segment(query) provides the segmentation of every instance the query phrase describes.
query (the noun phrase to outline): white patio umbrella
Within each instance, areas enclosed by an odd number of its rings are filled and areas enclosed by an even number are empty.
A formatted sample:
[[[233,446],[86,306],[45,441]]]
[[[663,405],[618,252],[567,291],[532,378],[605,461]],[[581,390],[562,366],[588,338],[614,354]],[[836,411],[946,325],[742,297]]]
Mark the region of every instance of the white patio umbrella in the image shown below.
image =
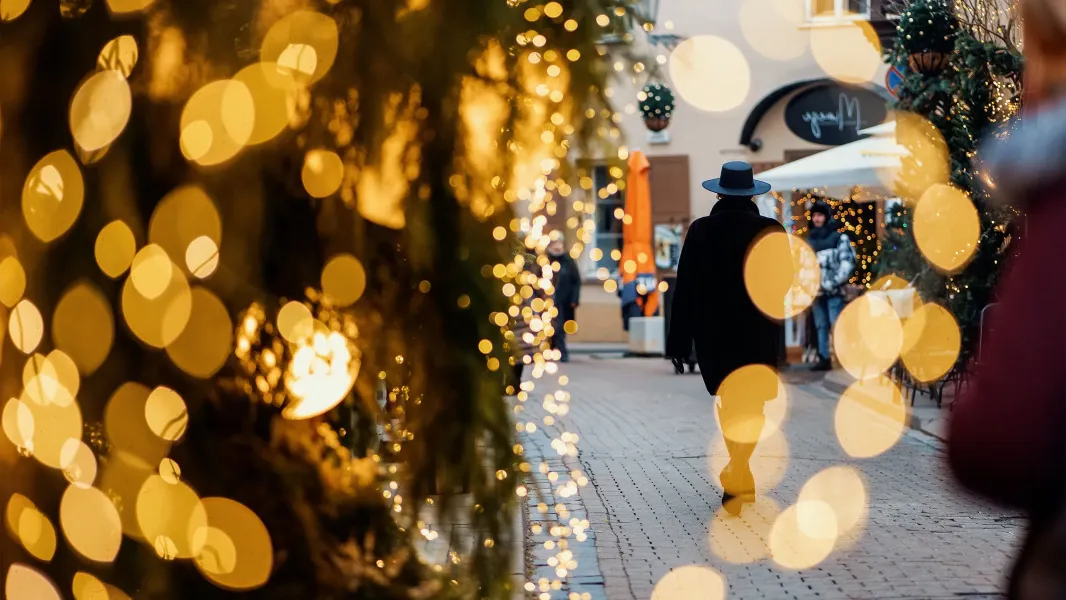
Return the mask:
[[[802,189],[861,186],[886,188],[891,184],[900,168],[900,158],[908,155],[907,150],[896,143],[894,121],[862,131],[870,137],[824,151],[761,173],[758,178],[769,183],[779,192],[794,189]]]

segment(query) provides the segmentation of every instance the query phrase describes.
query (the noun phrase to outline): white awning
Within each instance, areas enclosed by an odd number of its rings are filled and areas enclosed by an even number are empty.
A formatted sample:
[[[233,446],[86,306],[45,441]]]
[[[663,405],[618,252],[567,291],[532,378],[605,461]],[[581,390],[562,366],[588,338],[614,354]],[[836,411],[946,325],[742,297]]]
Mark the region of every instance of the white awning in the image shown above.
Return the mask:
[[[900,158],[908,155],[907,150],[895,142],[895,123],[887,123],[864,131],[873,135],[861,140],[833,148],[761,173],[756,177],[771,184],[776,191],[783,192],[795,189],[804,189],[857,186],[887,188],[895,179],[900,167]]]

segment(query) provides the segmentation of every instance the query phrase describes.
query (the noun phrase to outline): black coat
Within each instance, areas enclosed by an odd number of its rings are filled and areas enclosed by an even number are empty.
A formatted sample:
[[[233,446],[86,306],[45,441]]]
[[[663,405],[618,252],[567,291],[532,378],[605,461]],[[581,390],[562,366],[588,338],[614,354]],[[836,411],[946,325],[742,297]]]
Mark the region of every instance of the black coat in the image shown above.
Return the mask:
[[[558,261],[560,265],[559,271],[555,276],[553,301],[559,312],[559,326],[570,320],[574,320],[576,316],[574,308],[580,303],[581,277],[576,263],[567,253],[559,257],[550,257],[552,262]]]
[[[738,368],[751,364],[761,364],[776,368],[783,338],[783,324],[760,311],[750,299],[744,281],[744,263],[751,244],[765,234],[785,231],[776,220],[760,216],[754,203],[748,200],[726,199],[717,202],[710,214],[693,222],[685,238],[673,294],[671,322],[667,340],[667,356],[687,359],[695,340],[697,360],[707,389],[714,396],[725,377]],[[786,251],[778,260],[792,262],[792,256]],[[788,290],[782,289],[782,302]]]

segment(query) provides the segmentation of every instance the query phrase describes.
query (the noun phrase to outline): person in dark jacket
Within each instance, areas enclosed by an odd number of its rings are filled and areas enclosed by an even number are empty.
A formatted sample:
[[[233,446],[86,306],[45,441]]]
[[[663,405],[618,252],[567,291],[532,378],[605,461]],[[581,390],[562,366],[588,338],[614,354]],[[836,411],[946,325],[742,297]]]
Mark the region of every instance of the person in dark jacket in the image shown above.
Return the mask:
[[[818,295],[812,304],[811,309],[817,334],[818,361],[812,369],[818,371],[829,371],[832,367],[830,341],[832,329],[844,305],[845,286],[853,275],[856,264],[856,257],[849,238],[841,232],[839,223],[832,219],[831,209],[826,203],[818,201],[811,207],[811,228],[807,236],[808,242],[817,256],[821,272],[821,285]]]
[[[684,242],[674,289],[666,352],[681,373],[695,341],[696,358],[707,390],[713,396],[719,396],[717,409],[730,460],[721,475],[723,503],[728,510],[739,510],[739,505],[754,499],[755,484],[749,461],[765,421],[764,404],[778,395],[776,381],[757,390],[745,390],[742,398],[720,396],[719,388],[729,374],[746,365],[763,365],[776,370],[783,333],[783,323],[764,314],[749,297],[744,278],[744,266],[748,251],[766,235],[785,232],[776,220],[760,216],[752,197],[769,192],[769,184],[754,180],[751,165],[737,161],[724,164],[720,178],[704,182],[702,187],[719,195],[709,216],[701,217],[691,224]],[[780,291],[782,305],[791,285],[791,280],[773,283]],[[792,257],[786,246],[776,246],[784,249],[776,259],[791,265]]]
[[[566,343],[565,323],[576,320],[576,311],[580,302],[581,279],[577,264],[566,251],[561,234],[554,232],[547,251],[554,272],[553,283],[554,290],[553,303],[558,310],[558,314],[555,319],[551,347],[560,353],[559,361],[568,363],[569,355]]]

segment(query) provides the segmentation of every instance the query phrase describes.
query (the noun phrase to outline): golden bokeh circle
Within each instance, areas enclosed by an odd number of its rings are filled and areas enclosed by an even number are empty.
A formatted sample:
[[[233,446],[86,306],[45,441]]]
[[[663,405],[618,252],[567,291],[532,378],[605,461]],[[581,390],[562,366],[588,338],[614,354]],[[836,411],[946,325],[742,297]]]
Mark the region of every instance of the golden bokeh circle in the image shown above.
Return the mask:
[[[335,152],[325,149],[315,149],[307,152],[301,174],[302,181],[305,189],[309,195],[315,198],[325,198],[335,193],[340,189],[344,175],[344,165],[342,159]]]
[[[44,324],[42,316],[36,306],[28,300],[23,300],[14,307],[9,317],[8,332],[11,340],[15,347],[26,354],[32,353],[41,342],[44,332]]]
[[[294,78],[301,83],[314,83],[326,75],[331,68],[336,58],[339,44],[339,32],[337,24],[331,17],[318,12],[306,10],[296,10],[272,25],[262,42],[260,54],[261,61],[275,63],[282,68],[289,70]]]
[[[357,301],[365,291],[367,280],[365,269],[359,260],[350,254],[344,253],[333,256],[324,267],[321,278],[322,290],[330,299],[332,303],[339,307],[347,307]]]
[[[738,443],[752,443],[765,440],[774,434],[785,421],[788,411],[788,397],[787,390],[775,370],[764,365],[746,365],[728,374],[720,385],[716,395],[720,398],[715,413],[715,418],[723,435],[727,440]],[[726,426],[722,421],[723,405],[736,412],[738,418],[731,418]]]
[[[181,480],[181,469],[177,462],[170,458],[164,458],[160,463],[158,470],[159,475],[168,483],[175,484]]]
[[[903,326],[904,342],[904,350],[901,355],[904,365],[915,380],[925,383],[939,380],[955,366],[961,350],[961,332],[955,318],[946,308],[934,303],[928,303],[919,307],[910,318],[905,321]]]
[[[69,544],[79,555],[93,562],[104,563],[111,563],[118,554],[122,540],[122,526],[118,510],[107,494],[95,487],[84,487],[72,484],[68,486],[61,499],[59,508],[61,528]]]
[[[255,119],[252,131],[247,143],[252,146],[270,141],[283,132],[290,122],[291,114],[299,88],[290,69],[280,68],[276,63],[268,62],[252,63],[234,75],[234,80],[244,83],[252,97],[255,111]]]
[[[827,558],[834,548],[838,534],[835,514],[829,505],[820,501],[806,501],[789,507],[779,515],[770,531],[769,540],[769,549],[772,560],[781,567],[793,570],[807,569],[815,566]]]
[[[156,434],[153,428],[153,423],[161,432],[168,432],[171,437],[178,439],[184,430],[187,417],[179,418],[184,412],[157,411],[156,406],[169,407],[169,395],[164,392],[153,392],[140,383],[129,382],[122,385],[112,395],[104,410],[104,427],[112,446],[139,460],[137,466],[147,470],[152,469],[169,452],[170,440]],[[149,400],[155,393],[160,395],[153,397],[153,417],[158,415],[158,422],[154,419],[150,423],[146,416],[149,412]]]
[[[97,237],[94,248],[96,261],[102,272],[113,279],[119,277],[130,267],[136,253],[136,243],[133,232],[122,220],[116,220],[103,227]]]
[[[244,505],[226,498],[212,497],[201,501],[207,516],[206,525],[194,531],[192,536],[201,550],[194,559],[194,563],[207,580],[222,588],[233,591],[246,591],[258,588],[267,582],[273,568],[273,546],[268,530],[256,514]]]
[[[834,511],[836,526],[839,534],[844,534],[861,526],[866,517],[868,509],[868,498],[865,484],[859,471],[853,467],[840,465],[827,468],[812,476],[802,487],[796,503],[801,504],[808,502],[823,502]]]
[[[657,582],[651,594],[651,600],[725,600],[727,588],[725,577],[713,569],[703,566],[689,565],[671,570]]]
[[[54,382],[46,384],[54,386],[55,402],[39,403],[33,399],[34,395],[28,391],[37,387],[37,381],[32,381],[23,392],[22,402],[32,413],[34,429],[32,437],[32,448],[34,457],[43,464],[54,469],[62,469],[62,449],[69,439],[80,440],[83,434],[83,423],[80,408],[66,389]]]
[[[196,287],[191,290],[191,313],[183,330],[166,348],[166,352],[176,366],[189,375],[200,378],[209,378],[219,371],[229,357],[233,344],[233,326],[226,308],[216,295],[206,288]],[[168,310],[183,310],[182,306],[172,307]]]
[[[186,430],[188,422],[188,412],[185,402],[177,392],[163,385],[154,389],[148,396],[145,402],[144,411],[145,422],[154,434],[160,438],[169,442],[177,441],[182,438]]]
[[[783,480],[788,468],[790,457],[789,445],[782,429],[776,429],[769,436],[757,443],[749,461],[749,466],[755,481],[755,491],[759,494],[769,493]],[[721,472],[731,462],[725,438],[719,433],[715,433],[708,445],[708,472],[714,485],[722,489]]]
[[[824,27],[815,27],[810,30],[810,46],[813,57],[819,66],[832,78],[845,83],[858,84],[870,82],[876,75],[883,64],[880,40],[876,33],[868,22],[856,20]]]
[[[71,586],[73,595],[75,600],[111,600],[107,586],[101,581],[90,574],[83,572],[79,572],[74,575]]]
[[[807,50],[810,34],[803,4],[794,0],[742,0],[739,15],[741,31],[749,45],[762,55],[768,58],[781,61],[790,61],[801,57]]]
[[[218,266],[220,260],[218,247],[215,241],[207,236],[200,236],[190,243],[185,254],[185,261],[188,271],[194,276],[200,279],[205,279],[214,273]]]
[[[65,150],[59,150],[44,156],[31,170],[25,182],[22,193],[22,212],[28,227],[37,238],[46,243],[56,239],[68,231],[78,218],[84,201],[84,182],[79,168],[73,156]]]
[[[124,506],[124,510],[119,513],[122,533],[132,538],[143,542],[144,538],[137,523],[136,512],[133,508],[142,485],[152,475],[156,473],[155,465],[147,463],[144,458],[115,446],[111,452],[106,463],[100,464],[99,488],[108,490],[107,495],[114,499],[112,504]],[[147,436],[155,439],[156,443],[162,445],[164,454],[170,445],[156,437],[148,430]],[[142,412],[138,420],[143,421]]]
[[[714,554],[726,562],[734,564],[753,564],[769,556],[768,540],[770,531],[780,511],[776,501],[766,496],[758,496],[753,503],[744,505],[739,515],[733,515],[724,506],[716,512],[709,529],[709,546]]]
[[[97,61],[97,68],[102,71],[111,70],[121,73],[127,79],[136,65],[139,57],[139,49],[135,38],[131,35],[122,35],[111,40],[102,48]]]
[[[17,258],[13,256],[8,256],[0,260],[0,304],[9,307],[14,306],[22,297],[25,291],[26,283],[26,275],[23,267]]]
[[[277,330],[284,339],[291,343],[296,343],[309,337],[313,334],[315,321],[309,308],[303,303],[296,301],[290,301],[280,309],[277,318]]]
[[[901,438],[908,423],[909,415],[898,388],[894,383],[878,378],[854,382],[842,395],[837,405],[834,416],[834,425],[839,444],[848,455],[857,458],[870,458],[886,452]]]
[[[221,80],[205,84],[190,97],[182,113],[180,125],[180,148],[186,159],[202,166],[214,166],[228,161],[234,157],[248,144],[255,126],[255,106],[251,92],[243,82],[232,80]]]
[[[66,291],[57,304],[53,315],[51,332],[54,345],[68,355],[81,372],[86,375],[92,374],[103,364],[110,352],[114,338],[114,321],[110,305],[106,297],[93,284],[82,280]]]
[[[157,299],[166,291],[170,284],[172,278],[173,264],[166,251],[158,245],[152,244],[141,249],[134,257],[129,278],[137,292],[148,300]]]
[[[896,142],[905,155],[901,160],[901,168],[879,170],[878,175],[884,186],[904,198],[920,198],[929,187],[936,184],[947,184],[951,177],[951,163],[948,146],[939,129],[923,116],[909,111],[893,111],[889,118],[895,121],[895,132]]]
[[[144,482],[137,497],[136,506],[137,521],[146,542],[154,547],[159,557],[169,560],[180,558],[191,558],[200,554],[204,540],[194,540],[194,532],[207,526],[207,517],[204,507],[196,493],[183,482],[169,483],[159,475],[153,474]]]
[[[903,329],[899,318],[889,301],[875,294],[866,294],[849,303],[840,314],[832,332],[835,353],[842,367],[855,379],[864,379],[878,376],[888,370],[897,360],[903,344]]]
[[[215,203],[202,187],[195,185],[183,185],[173,190],[162,199],[153,212],[148,229],[148,241],[161,247],[174,262],[183,261],[189,273],[196,274],[193,269],[202,269],[207,273],[212,256],[204,241],[197,241],[204,237],[213,242],[216,251],[214,255],[217,266],[217,250],[222,244],[222,220]],[[190,252],[195,254],[196,261],[190,265]],[[199,249],[193,250],[195,244]]]
[[[125,14],[139,12],[151,6],[156,0],[107,0],[108,7],[111,13],[116,14]]]
[[[0,21],[10,22],[16,19],[22,15],[28,8],[32,0],[0,0]]]
[[[733,43],[723,38],[711,35],[701,35],[687,38],[672,51],[669,61],[670,77],[680,97],[693,106],[704,111],[721,112],[731,110],[741,105],[747,97],[751,86],[751,71],[746,57]]]
[[[799,315],[810,306],[820,289],[821,273],[816,254],[804,239],[780,231],[774,231],[757,239],[750,248],[745,258],[744,269],[744,281],[749,297],[759,310],[771,318],[781,320]]]
[[[82,441],[71,438],[66,441],[60,450],[60,465],[64,475],[69,482],[76,486],[86,488],[92,486],[97,476],[97,463],[96,458],[91,449]]]
[[[913,212],[913,233],[915,241],[923,255],[931,264],[941,271],[949,273],[959,272],[969,262],[976,252],[981,230],[981,222],[976,208],[965,192],[946,184],[934,184],[923,193]]]
[[[91,75],[76,91],[69,110],[69,122],[72,135],[76,143],[83,151],[91,152],[105,148],[117,139],[128,123],[132,109],[132,96],[125,75],[117,70],[103,70]]]
[[[6,576],[4,590],[6,600],[62,600],[61,594],[48,577],[30,566],[20,563],[14,563],[9,568]]]
[[[32,448],[32,441],[35,428],[34,415],[27,403],[15,398],[11,398],[5,403],[0,421],[6,437],[18,448],[27,449]]]
[[[55,529],[50,520],[26,497],[16,493],[9,499],[5,514],[5,523],[11,537],[25,548],[28,553],[39,561],[51,562],[57,547],[57,538]]]
[[[123,286],[121,298],[122,314],[127,325],[134,335],[148,345],[158,348],[165,347],[174,341],[184,330],[191,316],[192,300],[191,290],[183,272],[175,266],[171,266],[169,282],[161,293],[155,298],[149,298],[139,292],[131,277],[127,279]],[[146,283],[155,283],[150,272],[145,271]],[[150,286],[150,291],[157,289]]]

